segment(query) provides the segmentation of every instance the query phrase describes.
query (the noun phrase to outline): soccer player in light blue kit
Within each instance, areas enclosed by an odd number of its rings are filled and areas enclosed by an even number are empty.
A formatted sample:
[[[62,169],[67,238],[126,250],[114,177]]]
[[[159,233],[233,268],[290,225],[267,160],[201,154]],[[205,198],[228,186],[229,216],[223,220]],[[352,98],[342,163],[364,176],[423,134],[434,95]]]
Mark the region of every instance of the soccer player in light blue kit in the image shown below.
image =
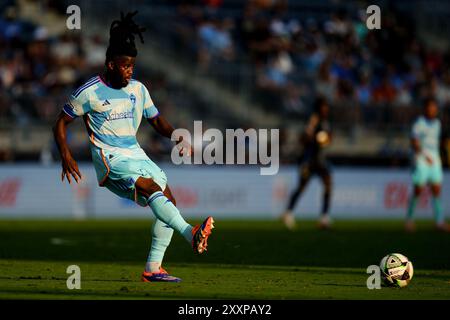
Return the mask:
[[[54,127],[54,135],[61,156],[62,166],[62,181],[66,177],[70,184],[72,177],[77,183],[81,178],[81,174],[66,142],[66,127],[76,118],[82,116],[88,132],[92,157],[99,184],[121,197],[130,199],[142,206],[149,206],[157,218],[152,229],[152,242],[146,265],[141,280],[147,282],[180,282],[179,278],[169,275],[161,266],[164,254],[172,238],[173,230],[178,231],[192,246],[194,252],[199,253],[206,251],[208,238],[213,228],[213,218],[209,217],[200,225],[193,227],[184,220],[176,206],[176,202],[167,184],[167,176],[143,151],[136,139],[136,133],[143,116],[157,132],[166,137],[170,138],[174,129],[158,111],[152,100],[146,87],[141,83],[131,78],[133,73],[137,51],[134,41],[134,34],[138,34],[142,43],[142,33],[145,29],[137,25],[132,18],[137,12],[125,15],[121,14],[121,19],[113,22],[110,29],[110,42],[106,53],[105,70],[104,74],[93,77],[72,93],[60,114]],[[192,147],[181,139],[176,143],[181,154],[192,155]]]
[[[438,118],[438,106],[434,99],[428,98],[424,104],[424,114],[417,119],[412,127],[411,140],[413,151],[413,170],[412,177],[414,188],[413,193],[409,202],[405,227],[407,231],[411,232],[415,230],[415,225],[413,219],[414,212],[420,195],[425,187],[429,184],[432,194],[432,204],[435,217],[436,229],[448,232],[450,227],[445,223],[442,204],[440,195],[441,193],[441,186],[443,178],[443,173],[440,155],[441,122]]]

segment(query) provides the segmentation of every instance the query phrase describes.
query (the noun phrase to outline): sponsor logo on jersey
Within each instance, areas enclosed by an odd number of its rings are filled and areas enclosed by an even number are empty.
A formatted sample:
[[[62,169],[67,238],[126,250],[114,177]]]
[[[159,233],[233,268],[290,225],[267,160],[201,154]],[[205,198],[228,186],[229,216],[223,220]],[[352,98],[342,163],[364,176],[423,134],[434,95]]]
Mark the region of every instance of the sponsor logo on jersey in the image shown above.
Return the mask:
[[[131,111],[125,111],[127,112],[114,113],[110,114],[106,119],[108,121],[118,120],[120,119],[133,118],[133,112]]]

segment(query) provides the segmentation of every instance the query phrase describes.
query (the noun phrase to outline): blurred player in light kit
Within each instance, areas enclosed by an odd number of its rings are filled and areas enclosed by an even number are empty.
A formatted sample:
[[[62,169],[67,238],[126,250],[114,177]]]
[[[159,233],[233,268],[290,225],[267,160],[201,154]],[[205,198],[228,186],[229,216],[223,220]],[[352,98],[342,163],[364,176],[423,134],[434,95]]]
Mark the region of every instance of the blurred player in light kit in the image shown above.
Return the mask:
[[[413,218],[415,209],[420,195],[425,187],[429,186],[432,194],[432,205],[435,217],[435,225],[438,230],[449,232],[449,227],[445,222],[441,198],[441,189],[443,178],[443,172],[440,154],[441,130],[441,122],[438,117],[438,107],[437,102],[433,99],[429,98],[424,103],[424,108],[423,115],[419,116],[412,126],[411,137],[411,143],[413,154],[412,164],[413,164],[412,178],[413,186],[413,192],[410,198],[408,208],[405,226],[405,229],[410,232],[415,231],[415,224]]]

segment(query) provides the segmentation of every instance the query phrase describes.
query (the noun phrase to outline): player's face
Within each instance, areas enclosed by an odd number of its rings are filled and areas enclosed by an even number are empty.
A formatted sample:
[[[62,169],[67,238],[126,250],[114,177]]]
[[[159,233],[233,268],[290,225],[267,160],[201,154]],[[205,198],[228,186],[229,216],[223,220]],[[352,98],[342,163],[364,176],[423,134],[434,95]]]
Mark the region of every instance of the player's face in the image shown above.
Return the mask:
[[[428,103],[425,109],[425,116],[429,119],[433,119],[437,117],[438,113],[438,108],[437,104],[433,101]]]
[[[118,56],[113,59],[109,65],[110,70],[115,82],[122,87],[126,87],[131,79],[134,70],[135,62],[136,58],[128,56]]]

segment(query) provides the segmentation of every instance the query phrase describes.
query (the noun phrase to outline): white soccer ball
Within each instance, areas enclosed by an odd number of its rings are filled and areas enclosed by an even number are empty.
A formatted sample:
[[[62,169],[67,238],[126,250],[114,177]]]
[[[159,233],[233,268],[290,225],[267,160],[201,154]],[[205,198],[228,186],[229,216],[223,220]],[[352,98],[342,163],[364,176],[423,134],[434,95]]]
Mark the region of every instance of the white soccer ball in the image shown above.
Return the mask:
[[[404,287],[408,285],[411,280],[413,276],[413,266],[411,261],[405,256],[401,254],[397,253],[392,253],[387,255],[381,260],[380,264],[381,276],[384,282],[387,286]]]
[[[316,135],[316,139],[317,143],[323,146],[325,146],[329,144],[330,140],[329,134],[325,131],[321,130],[323,131],[319,131]]]

